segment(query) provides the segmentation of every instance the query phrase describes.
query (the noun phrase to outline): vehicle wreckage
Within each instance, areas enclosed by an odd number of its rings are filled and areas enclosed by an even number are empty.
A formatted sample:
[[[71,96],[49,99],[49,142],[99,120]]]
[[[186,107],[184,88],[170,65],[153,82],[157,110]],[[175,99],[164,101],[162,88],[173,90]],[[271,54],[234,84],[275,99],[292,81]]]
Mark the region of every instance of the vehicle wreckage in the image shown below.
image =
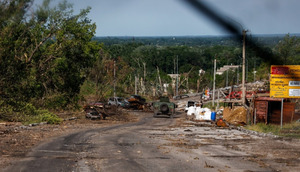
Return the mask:
[[[109,116],[105,109],[105,104],[100,102],[94,102],[96,103],[91,103],[84,106],[83,108],[86,114],[85,115],[86,118],[89,119],[98,119],[105,120],[107,116]]]

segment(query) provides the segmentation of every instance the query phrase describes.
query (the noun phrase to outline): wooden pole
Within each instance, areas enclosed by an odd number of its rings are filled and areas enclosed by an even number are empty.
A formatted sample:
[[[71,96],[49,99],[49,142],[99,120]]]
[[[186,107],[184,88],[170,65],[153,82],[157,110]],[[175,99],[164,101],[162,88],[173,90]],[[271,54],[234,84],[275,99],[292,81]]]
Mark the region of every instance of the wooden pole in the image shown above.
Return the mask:
[[[137,95],[137,76],[135,76],[135,95]]]
[[[114,61],[114,83],[113,87],[114,91],[114,97],[116,97],[116,68],[115,70],[116,66],[116,61]]]
[[[255,107],[254,116],[254,125],[256,125],[256,120],[257,114],[256,113],[257,109]]]
[[[245,102],[246,96],[245,79],[245,57],[246,59],[245,55],[246,57],[245,52],[245,44],[246,32],[248,31],[244,30],[243,31],[243,51],[242,56],[243,54],[242,70],[242,103],[244,106]]]
[[[213,98],[212,105],[213,107],[215,103],[215,87],[216,73],[216,59],[214,59],[214,74],[213,87],[213,96],[212,94]]]
[[[218,98],[217,102],[217,106],[216,110],[219,109],[219,105],[220,93],[220,89],[218,89],[218,95],[217,93]]]
[[[281,130],[283,126],[283,101],[284,99],[282,97],[281,104],[281,120],[280,122],[281,126]]]
[[[177,69],[176,82],[176,96],[178,96],[178,88],[179,90],[178,85],[178,74],[179,76],[178,71],[178,54],[177,57],[177,62],[176,66],[177,64]]]

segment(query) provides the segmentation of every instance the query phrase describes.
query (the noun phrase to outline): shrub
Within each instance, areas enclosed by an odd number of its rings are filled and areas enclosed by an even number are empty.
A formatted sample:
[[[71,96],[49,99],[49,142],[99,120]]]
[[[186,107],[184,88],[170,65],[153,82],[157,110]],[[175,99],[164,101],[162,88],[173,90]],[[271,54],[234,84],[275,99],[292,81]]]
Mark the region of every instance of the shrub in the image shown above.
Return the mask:
[[[54,114],[46,110],[37,109],[36,107],[29,103],[23,102],[13,102],[15,101],[7,102],[1,101],[0,104],[0,120],[14,122],[21,122],[24,124],[46,122],[49,124],[59,124],[62,120]]]
[[[51,113],[47,111],[46,111],[42,114],[41,115],[41,121],[46,122],[49,124],[58,124],[62,122],[62,119],[57,116],[56,115]]]

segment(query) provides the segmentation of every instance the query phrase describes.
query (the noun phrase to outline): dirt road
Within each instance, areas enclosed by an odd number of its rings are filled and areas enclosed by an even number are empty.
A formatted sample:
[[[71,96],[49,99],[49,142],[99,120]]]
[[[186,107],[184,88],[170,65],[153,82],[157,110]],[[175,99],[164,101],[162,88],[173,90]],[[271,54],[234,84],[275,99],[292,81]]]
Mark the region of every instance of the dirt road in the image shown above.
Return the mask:
[[[141,119],[137,122],[124,124],[117,124],[110,126],[93,128],[54,138],[43,143],[36,147],[21,159],[5,169],[6,172],[17,171],[31,172],[54,171],[119,171],[210,171],[300,171],[300,145],[299,141],[265,138],[247,134],[238,130],[226,128],[217,128],[209,122],[201,122],[185,121],[183,114],[177,114],[177,118],[172,119],[168,118],[153,118],[151,113],[132,112]]]

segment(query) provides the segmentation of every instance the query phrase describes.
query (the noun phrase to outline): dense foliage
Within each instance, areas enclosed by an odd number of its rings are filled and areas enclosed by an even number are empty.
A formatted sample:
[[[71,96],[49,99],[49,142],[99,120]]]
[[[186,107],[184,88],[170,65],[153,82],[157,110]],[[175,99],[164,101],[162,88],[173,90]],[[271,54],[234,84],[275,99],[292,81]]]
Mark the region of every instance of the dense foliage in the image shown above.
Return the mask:
[[[61,2],[56,6],[50,9],[50,0],[45,0],[41,6],[35,7],[32,6],[32,0],[10,0],[0,2],[1,13],[0,18],[1,23],[0,28],[0,92],[1,104],[1,108],[8,107],[14,107],[13,111],[20,113],[26,113],[21,109],[25,106],[32,104],[39,107],[54,108],[65,108],[72,104],[76,106],[79,96],[80,88],[86,77],[89,68],[95,62],[99,55],[100,45],[90,40],[94,36],[96,25],[87,18],[90,8],[85,9],[75,16],[73,13],[72,6],[65,1]]]
[[[153,95],[153,89],[158,90],[158,94],[162,94],[162,86],[159,82],[158,76],[160,76],[163,83],[170,83],[171,79],[167,74],[177,74],[177,57],[178,59],[178,72],[181,76],[179,83],[179,92],[184,93],[191,91],[201,91],[205,88],[212,88],[213,72],[213,59],[217,59],[217,67],[218,69],[225,65],[242,65],[242,43],[234,41],[232,37],[173,37],[153,37],[149,38],[145,37],[132,38],[128,37],[110,37],[106,38],[98,37],[93,39],[105,44],[104,49],[113,59],[117,57],[127,63],[133,72],[128,74],[133,78],[136,76],[140,79],[138,85],[140,94]],[[252,41],[252,45],[246,45],[246,82],[252,82],[258,80],[268,80],[269,72],[269,68],[275,60],[281,64],[300,64],[299,55],[299,37],[289,35],[283,36],[279,35],[267,36],[251,36],[247,39]],[[216,83],[217,87],[223,87],[241,83],[242,69],[240,68],[237,70],[233,70],[223,73],[223,75],[217,75]],[[273,55],[270,57],[265,57],[265,53],[259,52],[253,47],[253,43],[260,46],[266,53]],[[199,69],[206,71],[204,76],[199,76]],[[168,89],[169,93],[174,95],[174,85],[172,89]],[[127,86],[128,88],[133,86],[132,79]],[[116,91],[124,91],[124,89],[120,89]],[[275,57],[280,57],[277,59],[272,59]],[[126,90],[134,90],[132,88]]]

